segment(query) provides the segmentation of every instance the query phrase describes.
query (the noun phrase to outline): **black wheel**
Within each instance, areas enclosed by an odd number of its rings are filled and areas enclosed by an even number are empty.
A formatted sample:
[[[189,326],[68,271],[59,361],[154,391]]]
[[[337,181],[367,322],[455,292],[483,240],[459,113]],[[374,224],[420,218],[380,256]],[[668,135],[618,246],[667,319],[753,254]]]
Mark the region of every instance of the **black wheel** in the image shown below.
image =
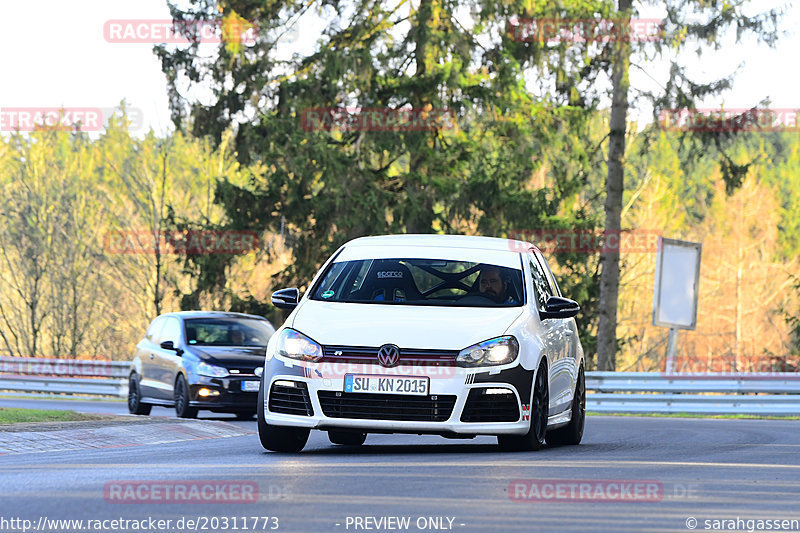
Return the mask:
[[[176,381],[174,389],[174,401],[176,413],[179,418],[197,418],[198,408],[190,407],[189,403],[190,401],[189,388],[183,375],[179,375]]]
[[[363,432],[341,431],[336,431],[332,430],[328,432],[328,436],[331,443],[341,445],[345,445],[358,446],[363,444],[366,440],[367,434]]]
[[[570,423],[563,427],[548,432],[546,436],[547,443],[550,445],[576,445],[580,443],[583,435],[585,420],[585,399],[586,401],[584,368],[582,366],[579,371],[575,392],[572,404],[572,415]]]
[[[258,432],[260,441],[263,448],[270,451],[294,453],[301,451],[309,438],[310,429],[278,426],[267,424],[265,420],[264,403],[265,394],[264,389],[264,384],[265,376],[262,376],[258,397],[257,415],[258,423]]]
[[[521,436],[511,435],[498,436],[498,441],[503,450],[514,451],[538,451],[545,443],[546,428],[549,412],[549,385],[547,365],[546,360],[542,360],[536,374],[530,412],[530,428],[527,434]]]
[[[149,415],[151,411],[152,406],[141,402],[141,392],[139,386],[139,381],[136,376],[136,374],[132,374],[129,379],[128,401],[127,399],[129,412],[132,414],[141,415]]]
[[[242,420],[248,420],[252,418],[256,413],[256,410],[248,410],[246,411],[240,411],[235,413],[237,419]]]

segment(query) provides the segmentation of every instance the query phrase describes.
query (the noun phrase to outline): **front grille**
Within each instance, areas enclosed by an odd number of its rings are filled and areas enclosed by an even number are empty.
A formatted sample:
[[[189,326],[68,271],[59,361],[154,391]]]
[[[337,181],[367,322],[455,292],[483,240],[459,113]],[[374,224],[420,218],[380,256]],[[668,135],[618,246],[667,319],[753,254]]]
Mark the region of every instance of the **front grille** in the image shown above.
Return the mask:
[[[313,416],[313,410],[307,388],[306,383],[302,382],[292,382],[296,385],[292,387],[274,383],[270,391],[268,408],[270,412],[304,416]]]
[[[332,391],[319,391],[318,396],[323,412],[327,417],[336,418],[367,419],[405,421],[427,421],[438,422],[445,421],[450,417],[456,401],[456,395],[439,395],[419,396],[361,393],[347,393]]]
[[[237,366],[235,367],[228,367],[229,373],[229,377],[235,378],[241,376],[250,376],[255,375],[255,368],[257,367],[251,366]]]
[[[460,351],[454,350],[442,350],[407,348],[401,347],[399,365],[437,366],[455,366],[455,359]],[[379,347],[339,346],[335,345],[323,346],[323,357],[322,362],[336,362],[359,363],[377,364],[377,355]]]
[[[485,394],[486,389],[480,388],[474,388],[470,390],[461,418],[461,422],[516,422],[519,418],[519,408],[515,395],[510,391],[506,394]]]

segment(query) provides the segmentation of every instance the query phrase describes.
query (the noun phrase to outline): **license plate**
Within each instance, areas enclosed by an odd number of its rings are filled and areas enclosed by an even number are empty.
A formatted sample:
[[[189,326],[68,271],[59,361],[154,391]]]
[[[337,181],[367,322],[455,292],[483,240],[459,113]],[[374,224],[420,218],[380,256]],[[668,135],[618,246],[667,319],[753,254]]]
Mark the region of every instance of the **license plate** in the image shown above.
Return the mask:
[[[260,387],[260,381],[249,380],[251,381],[241,381],[241,390],[249,392],[257,392]]]
[[[344,384],[344,392],[364,392],[382,394],[419,395],[427,395],[429,391],[429,377],[423,377],[373,376],[367,375],[360,375],[346,374]]]

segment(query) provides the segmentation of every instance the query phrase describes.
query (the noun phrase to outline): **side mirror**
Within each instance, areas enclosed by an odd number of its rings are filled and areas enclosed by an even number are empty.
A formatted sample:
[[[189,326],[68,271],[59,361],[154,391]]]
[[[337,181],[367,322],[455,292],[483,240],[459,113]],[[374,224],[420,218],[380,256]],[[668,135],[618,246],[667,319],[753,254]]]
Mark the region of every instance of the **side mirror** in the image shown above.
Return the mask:
[[[175,347],[173,341],[165,341],[160,343],[160,347],[165,350],[170,350],[175,351],[178,356],[182,355],[183,351],[179,348]]]
[[[550,296],[545,305],[545,309],[538,312],[541,319],[557,318],[562,319],[575,317],[580,310],[578,303],[570,299],[554,296]]]
[[[274,292],[271,297],[271,303],[275,306],[281,309],[293,309],[297,306],[300,296],[298,288],[285,288]]]

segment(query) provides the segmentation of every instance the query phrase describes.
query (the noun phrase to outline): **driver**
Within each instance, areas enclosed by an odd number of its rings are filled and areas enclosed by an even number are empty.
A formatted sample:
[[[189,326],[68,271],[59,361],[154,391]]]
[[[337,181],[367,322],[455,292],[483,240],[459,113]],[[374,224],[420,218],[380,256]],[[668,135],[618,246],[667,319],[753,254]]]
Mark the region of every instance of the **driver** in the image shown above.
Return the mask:
[[[233,345],[236,346],[245,345],[246,336],[243,330],[235,329],[230,332],[230,337]]]
[[[481,268],[479,279],[479,290],[482,295],[490,298],[498,304],[516,304],[516,301],[509,295],[508,290],[509,281],[502,271],[500,267],[489,265]]]

